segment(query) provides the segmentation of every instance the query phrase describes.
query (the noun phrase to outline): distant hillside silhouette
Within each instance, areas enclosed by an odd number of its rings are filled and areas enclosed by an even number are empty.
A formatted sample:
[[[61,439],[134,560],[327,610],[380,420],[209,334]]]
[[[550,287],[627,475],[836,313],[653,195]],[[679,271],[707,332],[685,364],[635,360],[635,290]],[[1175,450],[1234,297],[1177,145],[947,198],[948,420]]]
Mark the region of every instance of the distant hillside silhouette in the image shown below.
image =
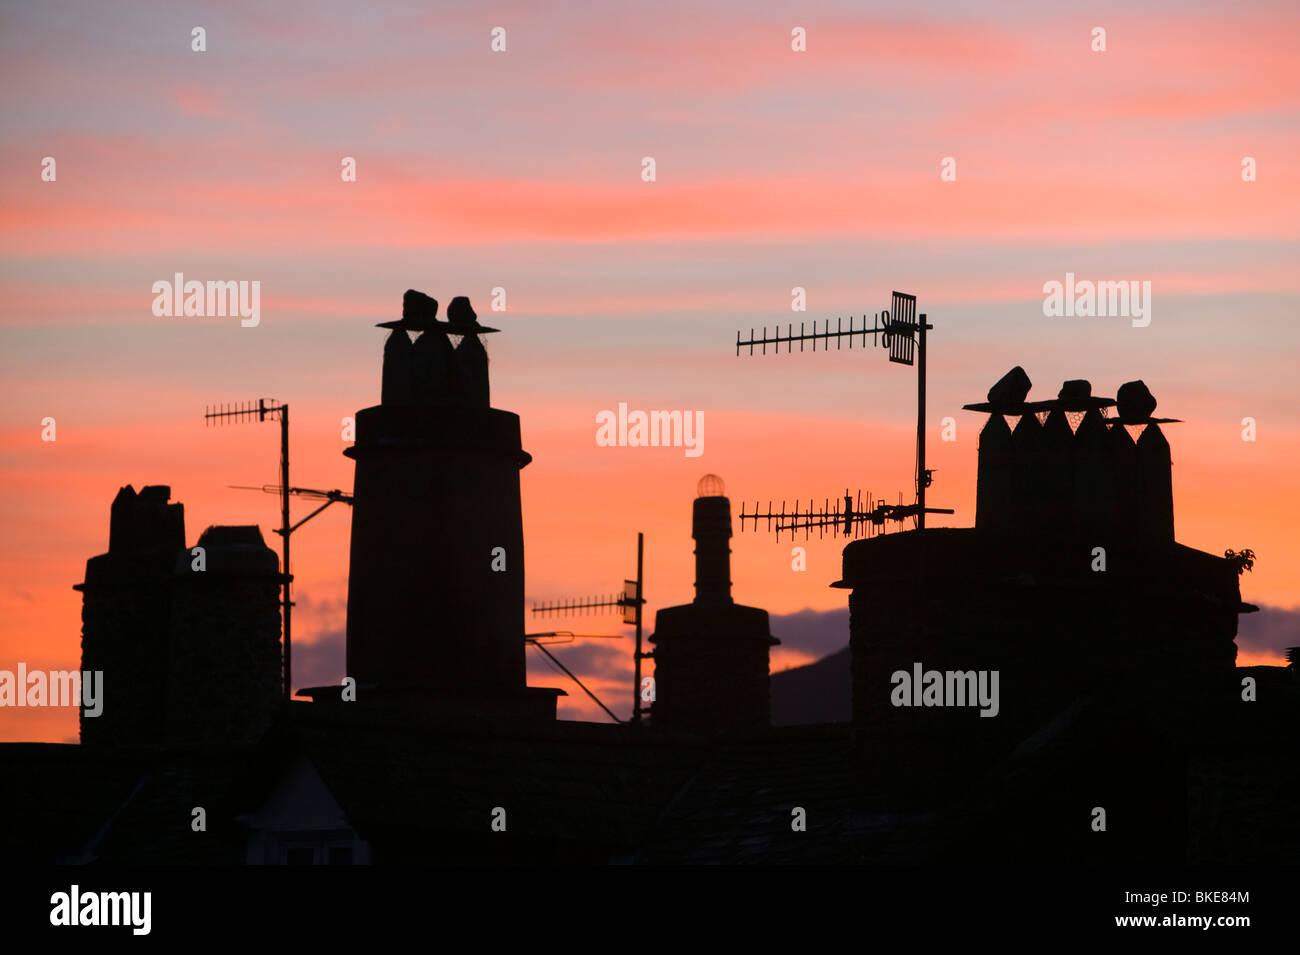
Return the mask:
[[[852,713],[851,697],[852,689],[850,649],[846,647],[814,663],[775,673],[771,677],[772,717],[773,725],[795,725],[840,722],[850,722]]]

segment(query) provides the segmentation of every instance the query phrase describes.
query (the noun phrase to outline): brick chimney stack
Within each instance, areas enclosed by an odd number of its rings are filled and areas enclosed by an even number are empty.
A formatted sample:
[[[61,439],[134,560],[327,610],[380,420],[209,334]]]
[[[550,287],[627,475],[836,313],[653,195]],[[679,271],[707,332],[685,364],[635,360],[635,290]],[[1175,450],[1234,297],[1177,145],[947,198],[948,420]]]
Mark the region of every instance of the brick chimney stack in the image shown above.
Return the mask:
[[[112,504],[109,552],[87,561],[85,582],[74,587],[83,594],[82,670],[102,672],[102,712],[96,717],[81,713],[81,742],[98,746],[255,742],[269,726],[281,702],[279,564],[256,527],[211,527],[198,539],[199,555],[185,546],[183,505],[169,502],[171,488],[161,485],[146,486],[137,494],[130,485],[121,489]]]
[[[169,503],[170,487],[163,485],[144,486],[138,494],[130,484],[120,489],[111,506],[109,552],[88,559],[84,582],[73,587],[82,593],[82,670],[103,672],[102,712],[95,717],[80,716],[81,743],[89,745],[119,745],[161,743],[164,735],[164,703],[168,676],[173,565],[184,546],[184,512],[181,503]]]
[[[1233,674],[1237,614],[1253,609],[1241,602],[1237,571],[1225,557],[1180,545],[1174,539],[1170,453],[1153,396],[1140,380],[1123,384],[1115,399],[1094,397],[1087,380],[1066,381],[1055,399],[1028,402],[1029,378],[1018,366],[992,387],[987,402],[965,406],[990,415],[980,434],[976,515],[974,528],[928,528],[855,541],[843,548],[843,578],[832,586],[849,589],[854,718],[856,723],[927,726],[938,735],[969,733],[968,743],[1027,732],[1062,710],[1063,701],[1100,696],[1160,699],[1165,706],[1195,708]],[[919,666],[929,671],[999,673],[1003,695],[997,718],[983,718],[966,706],[901,706],[894,697],[893,675]]]
[[[202,550],[202,563],[188,550],[176,560],[172,615],[169,676],[166,706],[166,736],[172,743],[255,743],[270,726],[282,701],[282,671],[279,560],[255,526],[215,526],[207,528],[196,543]]]
[[[656,696],[651,715],[652,725],[706,733],[757,728],[770,725],[769,649],[780,642],[771,636],[767,611],[733,603],[729,563],[731,530],[730,505],[720,478],[708,474],[699,482],[693,508],[692,535],[696,543],[696,595],[693,603],[659,610],[656,615],[654,645]]]

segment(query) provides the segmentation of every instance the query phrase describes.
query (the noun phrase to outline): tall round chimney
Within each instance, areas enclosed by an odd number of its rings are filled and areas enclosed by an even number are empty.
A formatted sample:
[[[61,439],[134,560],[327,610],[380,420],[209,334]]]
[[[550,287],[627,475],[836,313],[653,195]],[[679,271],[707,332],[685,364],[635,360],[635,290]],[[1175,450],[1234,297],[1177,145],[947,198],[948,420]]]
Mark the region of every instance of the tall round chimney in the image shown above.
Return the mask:
[[[445,322],[437,319],[437,301],[412,289],[404,296],[402,320],[382,323],[399,342],[386,350],[381,404],[356,412],[356,444],[343,452],[355,460],[347,629],[347,666],[361,697],[464,703],[477,712],[500,709],[553,719],[557,690],[525,686],[524,557],[519,471],[532,459],[522,448],[519,416],[489,406],[487,355],[477,337],[497,330],[479,324],[467,298],[453,299]],[[418,333],[412,363],[402,361],[402,337]],[[461,346],[453,350],[448,336],[461,336]]]
[[[697,495],[693,508],[692,535],[695,541],[696,575],[695,580],[696,600],[700,602],[731,602],[730,555],[729,541],[732,536],[729,499],[724,496],[725,487],[720,477],[708,473],[697,483]]]

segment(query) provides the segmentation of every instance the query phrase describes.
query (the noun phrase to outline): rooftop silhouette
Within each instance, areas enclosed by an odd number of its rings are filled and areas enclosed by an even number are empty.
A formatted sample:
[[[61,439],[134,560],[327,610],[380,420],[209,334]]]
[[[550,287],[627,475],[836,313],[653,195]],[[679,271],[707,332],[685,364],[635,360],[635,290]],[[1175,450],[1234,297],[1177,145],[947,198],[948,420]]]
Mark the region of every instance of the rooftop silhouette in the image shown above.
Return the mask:
[[[1005,861],[1144,862],[1274,861],[1300,858],[1295,722],[1300,706],[1294,668],[1234,667],[1242,562],[1189,548],[1174,540],[1170,451],[1145,383],[1124,383],[1115,399],[1095,397],[1088,381],[1066,381],[1055,398],[1031,402],[1028,374],[1013,368],[973,410],[982,412],[975,526],[908,530],[846,544],[838,587],[849,591],[848,651],[783,682],[819,695],[850,671],[851,700],[821,708],[844,722],[772,727],[769,614],[734,602],[730,563],[731,505],[720,477],[705,475],[692,506],[695,599],[659,611],[654,628],[656,691],[648,722],[613,725],[555,720],[556,690],[526,686],[521,470],[529,464],[516,414],[490,407],[484,334],[467,299],[455,298],[443,322],[431,297],[410,290],[383,346],[381,404],[357,411],[348,606],[346,687],[309,687],[310,701],[285,702],[279,688],[278,560],[254,527],[209,527],[197,541],[207,559],[200,568],[186,543],[182,508],[163,485],[121,489],[111,506],[109,551],[88,561],[83,591],[83,666],[104,671],[109,689],[103,717],[83,716],[83,746],[0,745],[0,765],[31,783],[5,789],[0,814],[26,823],[5,836],[10,859],[83,862],[329,863],[442,862],[934,862],[986,857]],[[211,807],[207,831],[189,831],[189,806]],[[981,699],[945,697],[968,674]],[[1096,806],[1112,821],[1104,839],[1090,822]],[[494,839],[496,822],[509,818],[510,840]]]

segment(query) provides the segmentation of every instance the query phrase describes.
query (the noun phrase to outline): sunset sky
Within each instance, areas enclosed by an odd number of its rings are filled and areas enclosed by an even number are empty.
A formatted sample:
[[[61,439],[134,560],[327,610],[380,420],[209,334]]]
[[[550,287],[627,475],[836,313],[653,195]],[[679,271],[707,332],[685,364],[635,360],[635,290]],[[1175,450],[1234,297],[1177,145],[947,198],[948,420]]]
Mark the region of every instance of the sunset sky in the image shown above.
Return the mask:
[[[382,329],[411,287],[447,302],[466,294],[489,325],[493,406],[519,413],[532,463],[522,473],[528,599],[614,592],[635,570],[636,532],[645,532],[648,612],[692,598],[691,502],[701,474],[720,474],[733,502],[833,496],[849,489],[911,499],[916,377],[879,350],[736,357],[736,330],[869,314],[888,307],[891,289],[913,292],[932,323],[929,381],[930,504],[957,510],[931,524],[973,525],[977,433],[984,417],[960,410],[1017,363],[1035,383],[1030,398],[1053,398],[1064,379],[1087,378],[1101,396],[1138,377],[1155,393],[1173,452],[1176,537],[1211,554],[1249,546],[1259,558],[1241,593],[1266,609],[1249,624],[1271,634],[1243,647],[1238,662],[1280,662],[1279,648],[1300,643],[1300,519],[1297,515],[1300,201],[1300,10],[1292,3],[1047,3],[660,2],[645,4],[555,3],[33,3],[0,10],[0,296],[0,668],[73,669],[80,660],[80,594],[86,559],[107,549],[110,504],[120,485],[170,484],[192,543],[208,524],[258,524],[276,550],[277,498],[226,486],[276,483],[279,439],[274,424],[204,429],[205,405],[268,397],[291,404],[293,485],[350,489],[341,419],[379,401]],[[733,539],[734,597],[774,613],[773,670],[808,662],[848,642],[809,637],[778,615],[843,609],[839,539],[809,542],[807,572],[791,571],[791,543],[751,530]],[[294,536],[296,686],[341,678],[350,514],[336,505]],[[261,282],[261,324],[246,329],[236,317],[154,317],[152,284],[180,272],[190,279]],[[1151,325],[1139,329],[1124,317],[1045,318],[1043,283],[1077,278],[1151,282]],[[596,414],[619,406],[702,412],[704,450],[598,447]],[[630,630],[611,617],[528,623],[625,637],[555,650],[621,714],[630,706]],[[3,710],[0,741],[76,739],[76,710]],[[568,688],[562,717],[600,718],[575,688],[530,655],[531,683]],[[807,289],[807,312],[791,312],[793,287]],[[506,289],[507,311],[490,311],[493,288]],[[356,159],[357,181],[341,181],[342,158]],[[207,52],[191,51],[191,29],[202,26]],[[490,49],[495,26],[506,28],[506,52]],[[956,159],[956,181],[940,180],[943,158]],[[806,29],[807,51],[791,50],[793,28]],[[1242,181],[1242,158],[1253,157],[1258,181]],[[956,419],[956,441],[939,440],[946,416]],[[656,181],[642,181],[643,157],[655,158]],[[56,181],[42,181],[43,158],[56,159]],[[43,418],[56,419],[56,441],[42,441]],[[1106,51],[1092,51],[1094,27],[1106,29]],[[1256,420],[1257,441],[1242,440],[1245,417]]]

